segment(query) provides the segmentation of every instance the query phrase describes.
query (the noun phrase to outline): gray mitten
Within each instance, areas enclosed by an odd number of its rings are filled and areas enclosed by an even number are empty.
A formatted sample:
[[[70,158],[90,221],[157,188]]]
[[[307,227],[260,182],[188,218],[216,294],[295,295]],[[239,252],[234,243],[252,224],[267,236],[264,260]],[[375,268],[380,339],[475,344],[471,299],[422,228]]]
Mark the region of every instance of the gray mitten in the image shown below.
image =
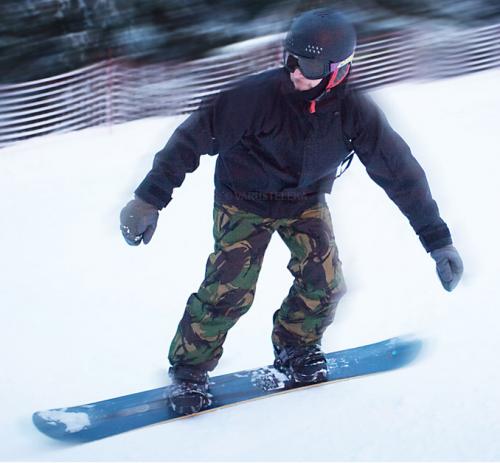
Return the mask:
[[[141,240],[147,245],[150,241],[156,228],[159,215],[159,212],[157,208],[137,197],[127,204],[122,210],[120,216],[120,228],[125,239],[129,245],[136,246],[140,244]]]
[[[451,292],[457,285],[461,278],[463,273],[463,262],[457,250],[451,244],[430,252],[431,256],[436,262],[436,270],[443,286],[446,290]]]

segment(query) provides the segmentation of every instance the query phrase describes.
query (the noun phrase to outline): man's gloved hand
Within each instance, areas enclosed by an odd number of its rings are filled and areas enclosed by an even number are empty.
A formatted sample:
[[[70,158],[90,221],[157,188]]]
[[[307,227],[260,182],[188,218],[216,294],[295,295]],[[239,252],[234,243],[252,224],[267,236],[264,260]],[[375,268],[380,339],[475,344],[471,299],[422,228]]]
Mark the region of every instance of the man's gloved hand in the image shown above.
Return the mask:
[[[142,240],[146,245],[150,242],[156,228],[159,215],[158,209],[152,205],[144,201],[136,196],[136,198],[130,201],[122,210],[120,214],[120,228],[125,239],[128,244],[134,246],[138,246]]]
[[[457,285],[460,280],[463,273],[463,262],[457,250],[451,244],[430,252],[431,256],[436,262],[436,270],[443,286],[446,290],[451,292]]]

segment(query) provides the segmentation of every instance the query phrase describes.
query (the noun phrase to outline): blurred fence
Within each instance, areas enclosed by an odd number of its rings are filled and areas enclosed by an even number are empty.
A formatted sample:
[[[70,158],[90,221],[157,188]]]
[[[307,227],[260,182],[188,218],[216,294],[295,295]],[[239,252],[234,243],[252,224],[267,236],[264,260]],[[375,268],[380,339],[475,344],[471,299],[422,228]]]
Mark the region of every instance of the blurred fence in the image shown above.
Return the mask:
[[[105,124],[114,124],[151,116],[184,114],[193,111],[203,98],[227,87],[239,77],[279,66],[282,54],[281,34],[264,43],[260,41],[241,47],[232,47],[222,54],[185,63],[172,63],[139,65],[118,59],[113,59],[54,77],[12,85],[0,85],[0,147],[25,139],[54,132],[65,132]],[[463,31],[440,33],[411,30],[382,35],[360,42],[357,48],[351,80],[356,87],[366,89],[408,79],[436,79],[474,72],[500,66],[500,24]]]

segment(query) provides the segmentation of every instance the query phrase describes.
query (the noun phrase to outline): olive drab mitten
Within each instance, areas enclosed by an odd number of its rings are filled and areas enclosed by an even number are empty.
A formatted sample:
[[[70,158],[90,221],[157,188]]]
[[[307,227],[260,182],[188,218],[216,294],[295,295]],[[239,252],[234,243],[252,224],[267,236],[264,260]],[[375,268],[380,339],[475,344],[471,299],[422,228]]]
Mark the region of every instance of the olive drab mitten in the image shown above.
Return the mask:
[[[146,245],[150,242],[156,228],[159,215],[158,209],[154,206],[144,201],[136,196],[135,199],[131,200],[122,210],[120,214],[120,228],[127,243],[132,246],[138,246],[142,240]]]
[[[458,284],[463,274],[463,262],[458,252],[453,245],[448,245],[435,250],[430,253],[431,257],[436,261],[436,270],[443,286],[446,290],[451,292]]]

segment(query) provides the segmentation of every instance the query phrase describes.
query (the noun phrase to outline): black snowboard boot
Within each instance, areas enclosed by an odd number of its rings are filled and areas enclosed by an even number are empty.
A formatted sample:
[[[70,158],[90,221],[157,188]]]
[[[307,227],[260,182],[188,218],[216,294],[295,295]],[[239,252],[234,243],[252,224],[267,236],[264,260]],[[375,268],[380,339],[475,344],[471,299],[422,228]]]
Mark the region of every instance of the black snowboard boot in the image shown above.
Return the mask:
[[[327,362],[319,344],[304,346],[288,346],[284,347],[274,346],[275,360],[274,367],[288,376],[293,381],[298,384],[310,384],[325,381],[327,378]]]
[[[210,404],[208,390],[209,384],[207,371],[190,366],[177,365],[169,369],[169,373],[172,380],[172,384],[170,392],[170,405],[173,411],[180,415],[186,415],[196,413]]]

